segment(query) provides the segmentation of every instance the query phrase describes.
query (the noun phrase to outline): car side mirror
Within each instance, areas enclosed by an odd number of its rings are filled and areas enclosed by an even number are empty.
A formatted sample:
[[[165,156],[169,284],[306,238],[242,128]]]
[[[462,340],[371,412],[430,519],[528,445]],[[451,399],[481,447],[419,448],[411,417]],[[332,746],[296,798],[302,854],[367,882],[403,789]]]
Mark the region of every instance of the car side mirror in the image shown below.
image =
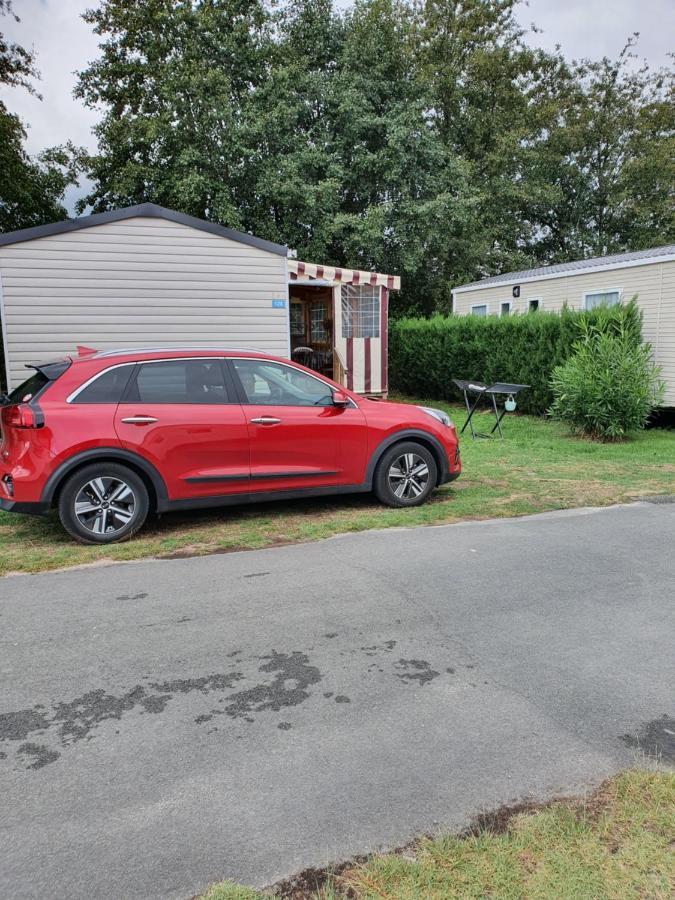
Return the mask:
[[[350,401],[350,399],[348,395],[342,391],[334,390],[332,394],[333,405],[339,407],[344,407],[348,405]]]

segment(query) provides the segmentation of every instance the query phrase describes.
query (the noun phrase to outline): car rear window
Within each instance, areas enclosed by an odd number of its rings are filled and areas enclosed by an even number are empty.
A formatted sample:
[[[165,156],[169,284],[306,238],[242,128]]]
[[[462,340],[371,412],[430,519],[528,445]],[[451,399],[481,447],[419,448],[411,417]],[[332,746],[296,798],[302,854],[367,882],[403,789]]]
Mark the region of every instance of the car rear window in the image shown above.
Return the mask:
[[[39,394],[50,381],[42,372],[37,371],[20,385],[8,394],[7,404],[15,404],[23,402],[28,402]]]
[[[134,364],[122,366],[117,366],[102,373],[77,393],[71,402],[78,404],[93,404],[97,403],[115,404],[119,403],[129,380],[134,369]]]
[[[70,366],[72,362],[71,358],[66,358],[28,366],[26,367],[34,370],[33,374],[7,395],[4,405],[9,405],[24,402],[29,402],[37,397],[46,387],[50,383],[57,380]]]

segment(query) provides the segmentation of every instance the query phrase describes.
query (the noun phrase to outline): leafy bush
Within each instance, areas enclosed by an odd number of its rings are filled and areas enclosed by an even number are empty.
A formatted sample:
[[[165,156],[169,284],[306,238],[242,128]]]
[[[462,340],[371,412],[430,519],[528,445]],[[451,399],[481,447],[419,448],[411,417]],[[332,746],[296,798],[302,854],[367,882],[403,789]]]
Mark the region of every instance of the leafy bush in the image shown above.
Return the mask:
[[[585,312],[564,310],[560,313],[537,312],[506,317],[438,316],[429,319],[409,318],[392,321],[390,328],[389,357],[391,388],[410,394],[448,400],[460,400],[461,396],[452,383],[452,378],[477,379],[487,383],[498,381],[528,384],[529,388],[518,396],[518,407],[524,412],[544,415],[554,401],[550,377],[554,369],[570,357],[579,334],[578,322],[587,322],[605,332],[621,321],[637,347],[641,339],[640,317],[635,303]]]
[[[568,423],[575,432],[600,440],[611,441],[624,439],[630,432],[643,428],[652,410],[662,399],[664,386],[659,377],[659,369],[652,363],[650,346],[637,340],[633,321],[618,319],[604,330],[594,323],[582,319],[578,324],[580,339],[574,344],[572,357],[554,369],[551,380],[554,399],[550,414]]]

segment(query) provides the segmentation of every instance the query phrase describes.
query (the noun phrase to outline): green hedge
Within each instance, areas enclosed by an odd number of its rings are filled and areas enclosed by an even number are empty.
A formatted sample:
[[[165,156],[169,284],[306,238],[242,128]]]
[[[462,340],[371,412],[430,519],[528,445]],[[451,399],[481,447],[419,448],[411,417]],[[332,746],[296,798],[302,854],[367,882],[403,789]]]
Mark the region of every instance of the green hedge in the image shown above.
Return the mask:
[[[452,383],[453,378],[479,380],[489,384],[498,381],[529,384],[530,388],[519,395],[518,406],[521,411],[534,414],[544,414],[552,404],[553,398],[550,382],[553,369],[568,358],[579,335],[578,323],[584,318],[604,329],[612,329],[620,319],[628,320],[639,343],[641,332],[640,315],[635,302],[625,305],[598,309],[588,312],[573,312],[565,309],[561,314],[540,312],[505,317],[437,316],[429,319],[408,318],[391,321],[389,340],[390,389],[419,397],[458,400],[462,397]]]

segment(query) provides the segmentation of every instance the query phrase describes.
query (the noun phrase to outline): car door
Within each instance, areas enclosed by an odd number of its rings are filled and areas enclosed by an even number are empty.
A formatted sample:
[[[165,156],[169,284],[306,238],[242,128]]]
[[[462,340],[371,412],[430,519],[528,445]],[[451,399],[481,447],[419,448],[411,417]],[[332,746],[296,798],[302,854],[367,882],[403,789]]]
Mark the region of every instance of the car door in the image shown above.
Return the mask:
[[[177,358],[139,363],[117,408],[115,419],[115,431],[123,445],[151,462],[164,479],[170,499],[208,497],[247,491],[250,476],[247,420],[222,358]]]
[[[292,365],[258,358],[241,358],[230,361],[241,389],[240,395],[248,424],[250,441],[251,491],[274,491],[361,484],[364,477],[367,448],[365,417],[355,403],[340,407],[333,404],[333,384]]]

